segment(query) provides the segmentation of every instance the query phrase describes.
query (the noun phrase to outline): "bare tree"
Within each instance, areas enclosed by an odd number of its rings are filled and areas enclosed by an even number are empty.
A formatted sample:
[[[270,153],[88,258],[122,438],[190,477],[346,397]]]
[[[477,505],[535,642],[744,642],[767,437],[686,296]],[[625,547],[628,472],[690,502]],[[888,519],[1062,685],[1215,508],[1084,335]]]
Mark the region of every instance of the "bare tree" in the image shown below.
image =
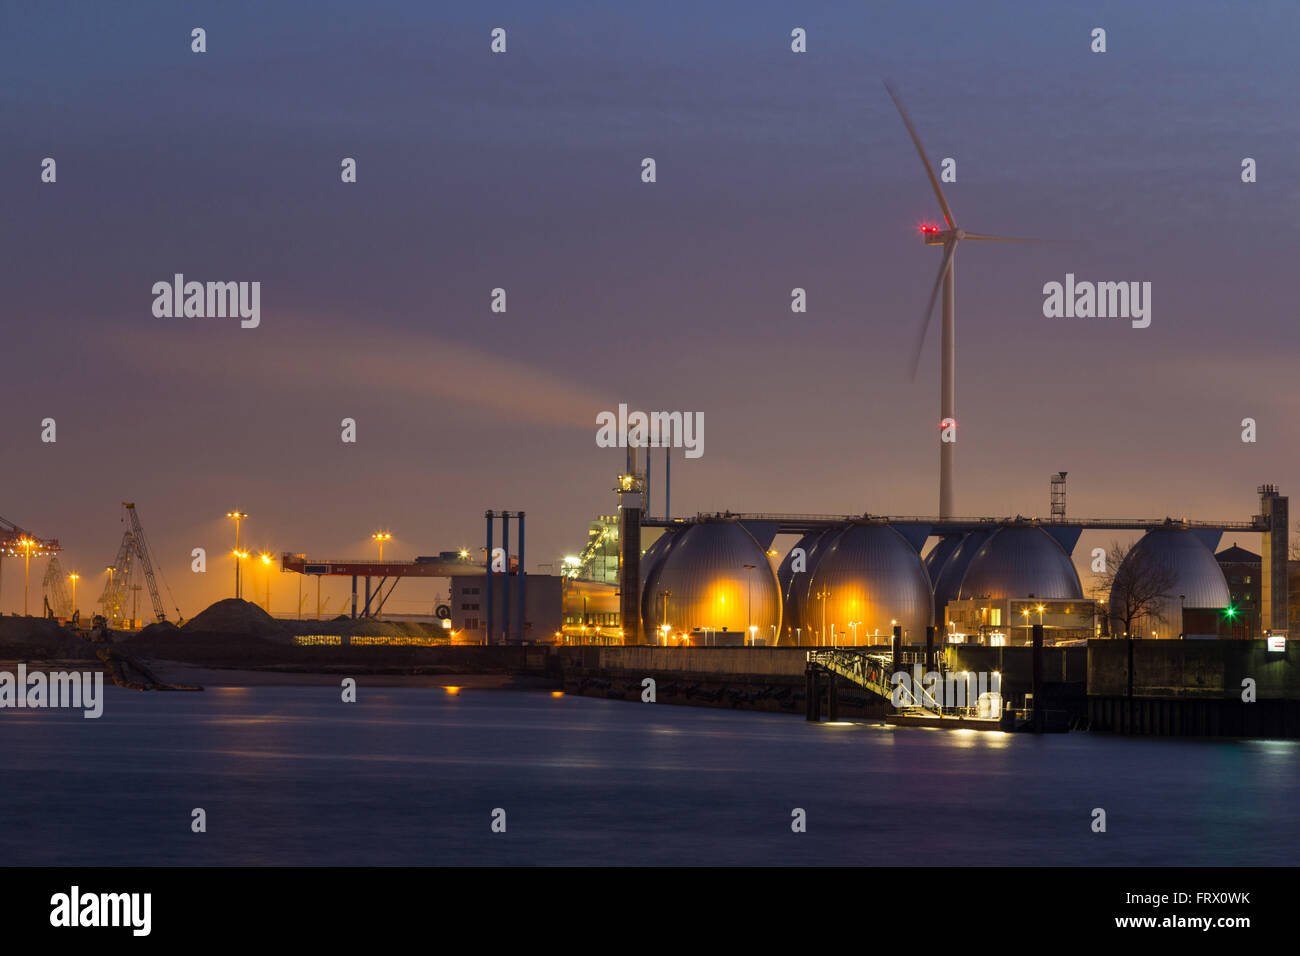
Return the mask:
[[[1110,620],[1122,623],[1125,633],[1133,635],[1135,623],[1144,619],[1168,624],[1167,609],[1175,596],[1176,578],[1172,570],[1145,550],[1113,542],[1106,555],[1104,571],[1097,573],[1093,587],[1094,595],[1107,602],[1107,610]]]
[[[1109,621],[1122,623],[1128,640],[1127,694],[1131,698],[1133,694],[1133,643],[1135,621],[1144,620],[1166,623],[1166,610],[1174,596],[1176,579],[1171,569],[1148,552],[1115,541],[1105,556],[1105,570],[1096,574],[1093,587],[1093,595],[1106,602]]]

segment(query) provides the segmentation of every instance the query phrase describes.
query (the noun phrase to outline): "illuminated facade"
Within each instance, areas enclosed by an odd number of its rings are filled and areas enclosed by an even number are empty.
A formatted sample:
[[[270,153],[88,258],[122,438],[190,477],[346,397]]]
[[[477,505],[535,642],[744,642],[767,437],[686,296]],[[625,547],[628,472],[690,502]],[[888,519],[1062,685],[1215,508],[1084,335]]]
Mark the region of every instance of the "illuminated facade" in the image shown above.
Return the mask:
[[[985,598],[960,599],[949,602],[945,609],[947,642],[1000,646],[1032,644],[1032,626],[1042,623],[1044,631],[1044,644],[1051,644],[1086,640],[1096,636],[1099,619],[1097,602],[1085,599],[1041,599],[1024,597],[995,599]]]
[[[741,524],[727,520],[701,521],[682,532],[661,563],[650,573],[643,597],[643,607],[647,609],[644,628],[647,641],[678,643],[684,634],[690,643],[722,644],[779,643],[782,611],[780,588],[765,551]]]
[[[933,597],[928,576],[918,552],[897,530],[886,524],[853,524],[842,532],[820,553],[801,604],[802,620],[799,641],[804,644],[858,645],[888,642],[894,625],[902,626],[905,642],[923,641],[933,618]]]

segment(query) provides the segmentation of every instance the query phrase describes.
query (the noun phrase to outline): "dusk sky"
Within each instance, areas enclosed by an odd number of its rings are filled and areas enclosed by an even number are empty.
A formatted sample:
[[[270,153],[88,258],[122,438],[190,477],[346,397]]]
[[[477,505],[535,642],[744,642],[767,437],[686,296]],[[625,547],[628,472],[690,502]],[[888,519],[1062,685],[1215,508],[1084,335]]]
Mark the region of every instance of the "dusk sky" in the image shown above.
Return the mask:
[[[595,446],[595,415],[619,407],[704,413],[704,456],[673,461],[673,511],[925,514],[937,512],[938,314],[915,383],[908,378],[912,343],[941,255],[916,230],[941,214],[882,80],[895,82],[933,160],[956,158],[958,181],[944,186],[960,226],[971,231],[1072,240],[1035,246],[964,243],[957,256],[958,422],[956,513],[1046,515],[1050,474],[1067,470],[1071,516],[1249,519],[1263,481],[1295,492],[1300,346],[1293,282],[1300,130],[1295,3],[574,4],[485,3],[7,3],[0,14],[0,162],[5,351],[0,515],[64,544],[63,565],[84,575],[78,602],[87,613],[120,541],[119,501],[135,500],[158,561],[186,617],[230,591],[231,508],[251,513],[244,536],[251,548],[344,558],[374,554],[371,531],[392,530],[391,558],[482,545],[485,508],[527,511],[529,568],[578,551],[594,516],[612,512],[624,453]],[[178,273],[197,281],[260,281],[261,327],[242,330],[237,319],[154,317],[151,286]],[[1151,282],[1152,323],[1043,317],[1043,285],[1069,273],[1081,280]],[[0,609],[22,608],[22,563],[5,561]],[[389,610],[427,611],[435,589],[402,585]],[[275,611],[292,608],[295,579],[275,576]],[[209,549],[208,574],[189,572],[191,548]],[[489,52],[491,28],[507,29],[508,53]],[[358,182],[340,183],[341,158],[357,158]],[[807,289],[808,313],[791,313],[791,288]],[[655,454],[655,513],[662,509],[662,453]],[[790,52],[792,28],[808,30],[808,53]],[[492,288],[507,289],[507,313],[489,311]],[[1107,53],[1089,52],[1093,27],[1107,30]],[[340,442],[342,418],[357,420],[357,444]],[[207,30],[207,53],[191,53],[191,28]],[[57,160],[57,183],[40,182],[42,158]],[[642,158],[657,160],[657,183],[641,183]],[[1258,182],[1241,182],[1242,158],[1258,161]],[[1258,422],[1258,443],[1241,442],[1245,417]],[[57,420],[57,443],[40,441],[45,417]],[[34,609],[45,562],[32,562]]]

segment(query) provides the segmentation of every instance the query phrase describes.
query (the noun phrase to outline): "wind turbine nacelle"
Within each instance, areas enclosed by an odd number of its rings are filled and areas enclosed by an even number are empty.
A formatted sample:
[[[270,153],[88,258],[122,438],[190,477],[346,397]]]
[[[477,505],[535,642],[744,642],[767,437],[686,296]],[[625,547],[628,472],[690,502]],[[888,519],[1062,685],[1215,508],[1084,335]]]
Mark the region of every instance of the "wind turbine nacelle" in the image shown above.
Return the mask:
[[[922,225],[920,229],[923,241],[927,245],[943,245],[955,238],[955,230],[943,230],[936,226],[928,225]]]

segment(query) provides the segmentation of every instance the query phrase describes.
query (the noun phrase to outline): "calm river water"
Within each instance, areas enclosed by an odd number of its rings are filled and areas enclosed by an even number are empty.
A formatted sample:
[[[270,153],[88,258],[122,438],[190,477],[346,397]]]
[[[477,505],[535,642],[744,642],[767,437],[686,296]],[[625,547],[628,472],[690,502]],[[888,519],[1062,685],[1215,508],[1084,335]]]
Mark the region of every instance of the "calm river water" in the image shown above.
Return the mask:
[[[1292,864],[1300,836],[1300,746],[1298,742],[1128,739],[1080,734],[1035,736],[886,727],[878,724],[812,725],[800,717],[552,696],[547,693],[363,687],[357,704],[342,704],[336,687],[213,688],[201,693],[137,693],[108,687],[103,718],[86,721],[78,712],[0,710],[0,858],[8,865],[433,864],[564,864],[1073,865]],[[191,810],[207,812],[207,833],[191,833]],[[1107,813],[1107,833],[1091,832],[1092,810]],[[806,811],[807,832],[791,832],[793,809]],[[490,831],[495,808],[505,810],[506,833]]]

